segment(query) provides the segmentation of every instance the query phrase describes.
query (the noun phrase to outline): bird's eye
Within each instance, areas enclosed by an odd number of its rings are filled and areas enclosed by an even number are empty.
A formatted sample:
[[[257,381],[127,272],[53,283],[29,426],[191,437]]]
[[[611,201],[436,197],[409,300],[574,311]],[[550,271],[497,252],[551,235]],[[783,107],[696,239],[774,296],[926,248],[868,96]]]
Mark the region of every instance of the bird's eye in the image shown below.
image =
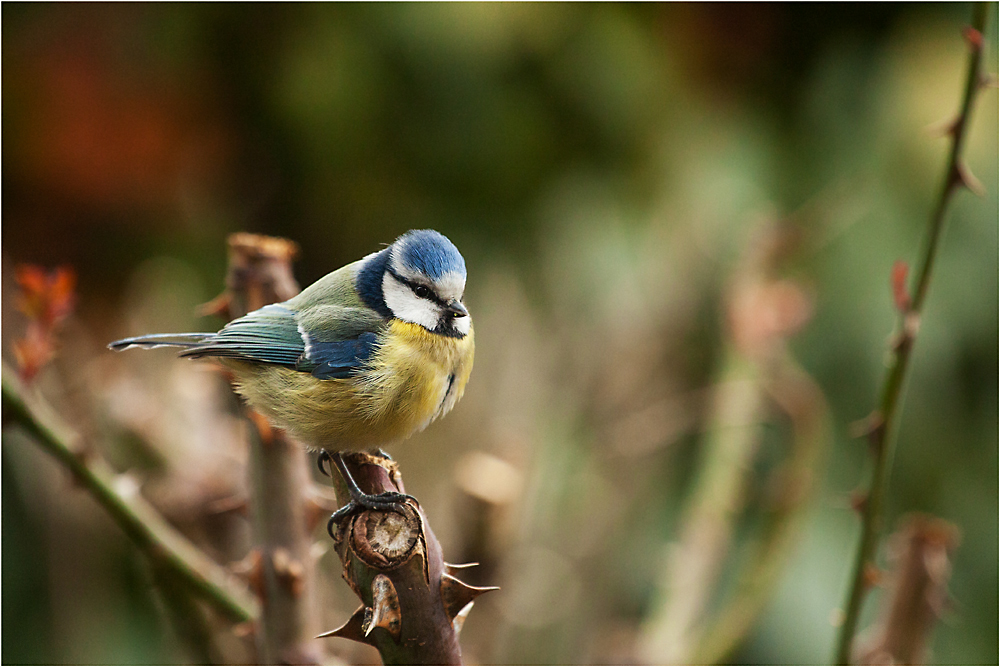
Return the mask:
[[[429,288],[423,285],[417,285],[413,288],[414,294],[420,298],[428,298],[431,293]]]

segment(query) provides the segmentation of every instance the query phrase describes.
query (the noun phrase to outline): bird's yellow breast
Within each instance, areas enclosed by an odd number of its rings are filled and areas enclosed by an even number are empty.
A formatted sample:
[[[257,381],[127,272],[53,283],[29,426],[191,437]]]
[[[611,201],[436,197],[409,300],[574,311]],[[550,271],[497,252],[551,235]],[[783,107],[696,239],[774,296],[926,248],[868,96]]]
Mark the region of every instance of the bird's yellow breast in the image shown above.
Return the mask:
[[[474,353],[473,330],[461,339],[431,333],[419,325],[393,319],[378,341],[376,350],[361,372],[351,378],[321,380],[309,374],[282,367],[231,361],[227,363],[235,372],[238,390],[253,407],[312,447],[336,450],[370,448],[389,444],[406,438],[448,412],[462,396],[472,368]]]

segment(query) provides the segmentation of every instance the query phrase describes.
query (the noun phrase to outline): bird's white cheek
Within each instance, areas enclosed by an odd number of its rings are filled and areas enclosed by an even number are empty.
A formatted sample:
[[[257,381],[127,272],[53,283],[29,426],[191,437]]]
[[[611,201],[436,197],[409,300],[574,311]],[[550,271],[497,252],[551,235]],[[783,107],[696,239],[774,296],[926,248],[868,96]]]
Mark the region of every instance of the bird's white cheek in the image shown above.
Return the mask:
[[[471,317],[467,316],[454,319],[452,325],[454,329],[463,335],[467,335],[471,327]]]
[[[417,297],[410,288],[400,283],[387,272],[383,279],[383,295],[387,306],[398,319],[421,325],[429,330],[433,330],[437,325],[439,316],[437,308],[431,302]]]

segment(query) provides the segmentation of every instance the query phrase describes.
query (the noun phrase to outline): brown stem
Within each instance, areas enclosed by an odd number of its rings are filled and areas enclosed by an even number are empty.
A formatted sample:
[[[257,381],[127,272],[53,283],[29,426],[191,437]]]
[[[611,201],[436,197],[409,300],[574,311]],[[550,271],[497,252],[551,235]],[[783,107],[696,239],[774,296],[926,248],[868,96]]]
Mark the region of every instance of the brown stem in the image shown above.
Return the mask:
[[[315,567],[310,551],[311,544],[307,509],[312,501],[309,496],[310,474],[305,449],[280,430],[271,428],[263,418],[251,413],[248,472],[250,479],[254,540],[260,555],[260,576],[262,608],[257,643],[262,663],[318,664],[321,660],[320,648],[314,640],[315,632],[312,594],[314,590]],[[227,275],[227,291],[204,309],[235,318],[274,302],[285,301],[300,290],[292,275],[291,262],[297,252],[296,244],[283,239],[240,233],[229,236],[229,267]]]
[[[463,621],[477,596],[492,589],[468,586],[455,578],[443,560],[440,546],[421,508],[408,500],[403,512],[366,511],[343,519],[337,527],[335,537],[336,549],[344,568],[343,575],[363,604],[342,627],[320,636],[342,637],[377,647],[384,664],[462,664],[458,636]],[[362,491],[371,494],[405,491],[396,463],[376,455],[355,452],[343,454],[346,466]],[[344,480],[334,477],[339,502],[346,504],[350,498]]]

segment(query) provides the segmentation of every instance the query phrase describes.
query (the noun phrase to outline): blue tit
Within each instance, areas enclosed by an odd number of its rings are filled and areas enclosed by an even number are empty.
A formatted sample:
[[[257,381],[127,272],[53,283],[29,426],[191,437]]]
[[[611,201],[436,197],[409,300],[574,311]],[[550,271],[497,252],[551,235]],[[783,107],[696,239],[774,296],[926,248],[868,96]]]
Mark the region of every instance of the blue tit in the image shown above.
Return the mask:
[[[467,271],[463,257],[449,239],[434,230],[414,230],[399,237],[392,245],[328,274],[286,302],[265,306],[229,323],[217,333],[154,334],[111,342],[110,349],[181,347],[180,356],[191,358],[213,357],[233,372],[235,387],[248,404],[307,445],[321,451],[320,468],[326,458],[334,462],[346,480],[352,499],[331,521],[361,509],[393,509],[408,496],[386,493],[375,495],[362,494],[344,464],[339,451],[374,448],[401,441],[450,411],[463,394],[473,366],[474,338],[471,318],[463,302]]]

